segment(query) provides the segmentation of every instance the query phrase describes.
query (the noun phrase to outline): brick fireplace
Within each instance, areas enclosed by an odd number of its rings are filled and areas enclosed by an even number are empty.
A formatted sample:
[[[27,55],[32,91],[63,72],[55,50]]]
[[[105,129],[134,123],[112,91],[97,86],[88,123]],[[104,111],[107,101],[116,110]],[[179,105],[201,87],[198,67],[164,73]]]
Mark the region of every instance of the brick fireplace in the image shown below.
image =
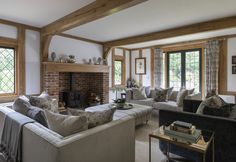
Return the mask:
[[[109,99],[109,68],[107,65],[104,71],[104,65],[101,69],[101,66],[97,65],[87,65],[85,69],[83,64],[80,68],[80,64],[74,65],[72,65],[71,68],[68,68],[68,65],[61,64],[57,63],[57,64],[53,63],[59,67],[57,68],[53,67],[52,69],[51,64],[48,64],[44,65],[43,85],[43,89],[47,91],[53,98],[57,98],[61,103],[63,100],[63,92],[71,90],[70,89],[70,85],[74,91],[79,91],[83,98],[86,105],[87,100],[91,93],[95,93],[96,94],[101,98],[101,104],[108,103]],[[67,67],[63,69],[63,65]],[[72,75],[72,81],[70,80]],[[99,68],[100,66],[100,70],[98,70]]]

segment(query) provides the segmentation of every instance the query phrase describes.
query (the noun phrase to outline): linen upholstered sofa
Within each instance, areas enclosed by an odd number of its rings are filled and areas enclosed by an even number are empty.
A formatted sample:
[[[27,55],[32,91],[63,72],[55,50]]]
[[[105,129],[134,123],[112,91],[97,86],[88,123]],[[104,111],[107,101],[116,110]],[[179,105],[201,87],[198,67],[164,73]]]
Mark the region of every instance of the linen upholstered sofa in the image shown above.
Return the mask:
[[[22,162],[76,162],[80,161],[85,162],[122,162],[135,162],[135,121],[133,117],[129,116],[125,116],[105,124],[68,136],[64,137],[57,133],[45,127],[37,122],[29,123],[24,125],[22,131]],[[4,125],[4,121],[6,114],[11,113],[18,113],[13,110],[7,107],[0,107],[0,138],[1,140]]]
[[[180,91],[171,91],[170,96],[169,96],[167,101],[165,102],[156,102],[152,94],[156,93],[155,92],[155,89],[150,89],[149,95],[147,94],[145,99],[135,99],[133,98],[132,89],[128,89],[127,91],[126,89],[126,100],[127,102],[136,104],[149,106],[153,107],[154,110],[157,111],[160,109],[168,109],[178,111],[182,111],[183,109],[182,103],[181,106],[178,106],[177,103],[177,96],[179,92]],[[190,93],[192,94],[189,94],[184,98],[189,99],[194,99],[198,100],[201,99],[201,95],[200,93],[196,94]]]

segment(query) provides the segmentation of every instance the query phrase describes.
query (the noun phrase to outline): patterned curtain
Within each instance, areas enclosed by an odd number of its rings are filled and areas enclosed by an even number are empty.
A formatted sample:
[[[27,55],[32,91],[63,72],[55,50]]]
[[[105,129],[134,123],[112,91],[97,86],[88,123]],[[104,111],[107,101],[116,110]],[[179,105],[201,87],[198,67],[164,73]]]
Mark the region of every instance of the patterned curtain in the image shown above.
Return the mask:
[[[218,93],[218,81],[219,63],[219,41],[217,40],[211,40],[207,42],[205,51],[206,53],[206,57],[205,61],[206,61],[205,67],[206,79],[206,93],[210,93],[211,91],[215,91],[217,95]]]
[[[164,71],[163,66],[163,51],[160,49],[156,48],[155,50],[154,48],[154,63],[155,67],[154,70],[155,82],[155,86],[156,88],[160,88],[162,86],[163,78],[163,72],[164,74],[163,69]]]

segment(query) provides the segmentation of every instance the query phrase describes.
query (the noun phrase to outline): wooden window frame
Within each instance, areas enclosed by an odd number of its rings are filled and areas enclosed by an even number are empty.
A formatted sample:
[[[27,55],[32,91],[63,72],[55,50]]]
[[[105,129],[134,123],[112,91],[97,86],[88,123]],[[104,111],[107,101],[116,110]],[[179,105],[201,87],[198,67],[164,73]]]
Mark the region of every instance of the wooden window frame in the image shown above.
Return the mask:
[[[125,50],[123,50],[123,54],[121,55],[116,55],[115,53],[115,49],[112,49],[112,87],[119,86],[125,86],[126,80],[125,82],[126,78],[126,72],[125,74],[126,68]],[[121,84],[119,85],[115,85],[115,69],[114,64],[115,66],[115,61],[121,61],[122,63],[122,73]]]
[[[0,98],[0,102],[5,101],[11,100],[18,96],[19,94],[19,57],[18,50],[17,46],[9,44],[5,43],[7,44],[3,43],[5,44],[0,44],[0,47],[5,48],[9,48],[14,49],[15,55],[14,60],[15,58],[15,69],[14,74],[15,72],[14,76],[15,74],[15,89],[14,91],[16,92],[12,93],[8,93],[0,94],[1,100]]]
[[[186,49],[174,51],[169,50],[171,51],[166,52],[167,57],[166,58],[166,68],[167,66],[166,75],[166,84],[169,88],[169,57],[171,53],[181,53],[181,87],[185,86],[186,78],[185,73],[186,59],[185,61],[186,56],[186,52],[197,51],[199,51],[199,55],[200,59],[199,66],[200,69],[199,76],[200,83],[199,88],[199,92],[202,93],[203,93],[204,89],[204,79],[203,81],[204,75],[204,69],[203,71],[204,63],[204,59],[203,54],[204,56],[203,49],[204,48],[189,48],[191,49]]]

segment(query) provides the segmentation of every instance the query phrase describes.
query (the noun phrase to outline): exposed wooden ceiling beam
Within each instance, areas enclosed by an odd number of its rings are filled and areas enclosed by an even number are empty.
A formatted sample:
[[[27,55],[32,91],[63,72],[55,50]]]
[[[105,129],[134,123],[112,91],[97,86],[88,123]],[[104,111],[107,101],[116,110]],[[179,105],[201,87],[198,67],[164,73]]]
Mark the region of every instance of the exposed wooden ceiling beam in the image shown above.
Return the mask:
[[[133,6],[146,1],[148,0],[96,0],[96,1],[62,18],[46,26],[42,29],[42,34],[45,35],[53,35],[61,33],[65,31],[76,27],[93,21],[106,16],[113,14],[122,10]]]
[[[39,31],[40,33],[41,29],[41,28],[36,27],[24,24],[10,21],[2,19],[0,19],[0,24],[2,24],[18,27],[22,27],[26,29],[37,31]]]
[[[103,42],[100,42],[98,41],[85,38],[72,35],[68,34],[60,33],[62,34],[58,34],[56,35],[60,36],[73,39],[87,42],[92,43],[103,45]]]
[[[180,27],[152,33],[136,36],[126,38],[112,41],[106,42],[104,44],[105,47],[114,47],[131,44],[140,43],[144,42],[151,41],[168,38],[185,35],[198,33],[203,32],[211,31],[229,28],[234,27],[236,27],[236,16],[231,17],[223,18],[205,22],[189,25]]]

